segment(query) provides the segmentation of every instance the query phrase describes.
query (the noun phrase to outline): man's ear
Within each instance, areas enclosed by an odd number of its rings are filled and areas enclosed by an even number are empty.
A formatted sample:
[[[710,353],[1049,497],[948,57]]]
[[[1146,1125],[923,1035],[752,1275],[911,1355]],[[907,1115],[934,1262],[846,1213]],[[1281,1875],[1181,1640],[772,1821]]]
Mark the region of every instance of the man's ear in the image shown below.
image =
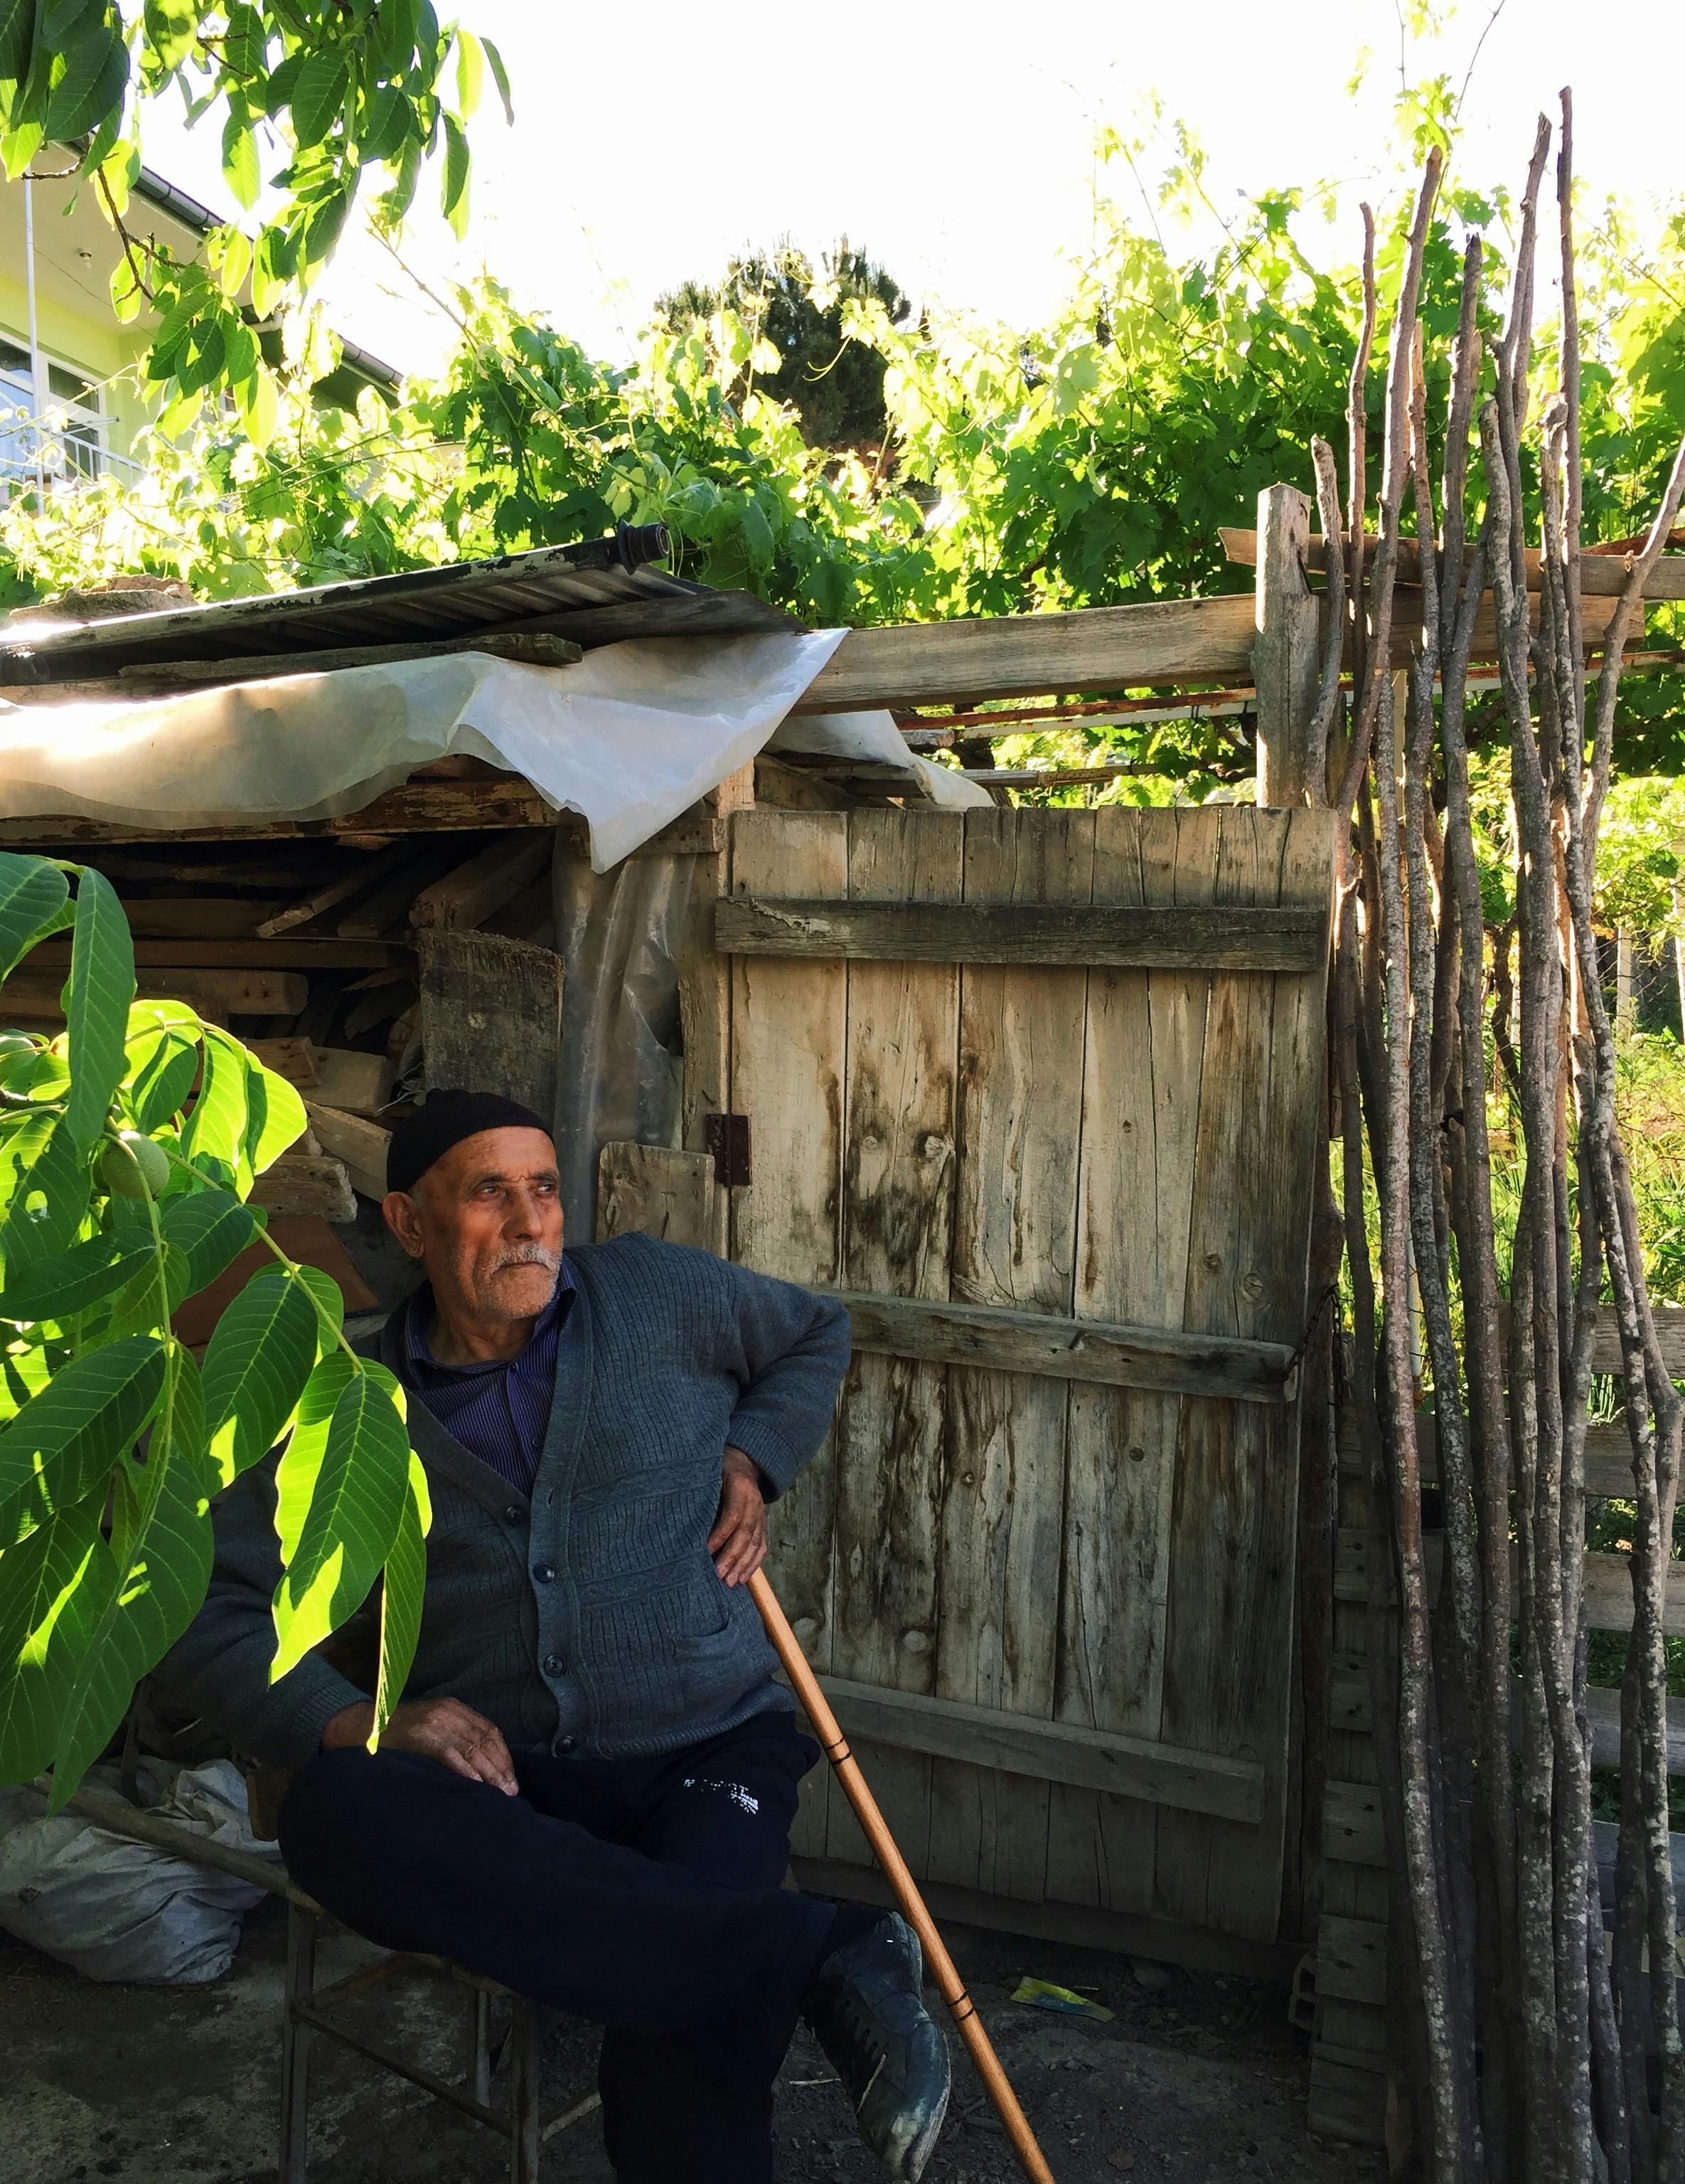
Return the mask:
[[[409,1194],[401,1191],[391,1191],[382,1200],[381,1209],[385,1221],[407,1256],[419,1262],[423,1256],[424,1250],[419,1208]]]

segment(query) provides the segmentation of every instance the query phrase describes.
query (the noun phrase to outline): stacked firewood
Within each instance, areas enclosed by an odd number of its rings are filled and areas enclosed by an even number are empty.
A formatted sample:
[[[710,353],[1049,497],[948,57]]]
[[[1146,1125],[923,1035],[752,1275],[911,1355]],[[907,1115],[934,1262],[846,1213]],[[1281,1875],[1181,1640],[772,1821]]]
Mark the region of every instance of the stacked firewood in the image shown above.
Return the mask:
[[[1602,632],[1597,682],[1587,685],[1570,100],[1565,92],[1557,181],[1563,318],[1557,389],[1529,420],[1538,205],[1552,132],[1543,120],[1519,210],[1507,320],[1490,359],[1482,357],[1482,242],[1468,242],[1442,473],[1429,469],[1420,292],[1441,166],[1430,156],[1405,250],[1390,345],[1377,536],[1370,551],[1364,392],[1376,315],[1371,226],[1364,338],[1351,381],[1349,501],[1343,512],[1331,449],[1315,447],[1330,595],[1312,779],[1342,819],[1332,1035],[1346,1245],[1354,1311],[1354,1396],[1378,1521],[1370,1607],[1397,1643],[1375,1651],[1374,1713],[1395,1900],[1390,1993],[1407,2036],[1397,2048],[1428,2176],[1658,2184],[1685,2176],[1685,2072],[1676,1992],[1675,1888],[1670,1858],[1664,1620],[1680,1452],[1681,1408],[1647,1294],[1642,1245],[1615,1104],[1615,1048],[1591,915],[1598,831],[1610,777],[1622,656],[1685,489],[1685,447]],[[1593,1836],[1585,1586],[1588,1401],[1603,1301],[1612,1301],[1632,1485],[1633,1624],[1621,1702],[1621,1838],[1611,1932],[1604,1928]],[[1517,843],[1520,1039],[1514,1061],[1527,1173],[1513,1237],[1494,1223],[1488,1130],[1487,963],[1469,790],[1470,741],[1490,732],[1507,741]],[[1432,1611],[1418,1449],[1417,1298],[1443,1498],[1444,1585]],[[1405,560],[1420,589],[1420,632],[1407,677],[1394,678],[1391,637]],[[1476,625],[1493,610],[1500,689],[1476,712],[1468,703]],[[1524,463],[1542,482],[1543,531],[1530,557],[1521,502]],[[1379,1202],[1379,1263],[1371,1262],[1365,1193]],[[1485,507],[1468,514],[1476,432]],[[1342,646],[1356,651],[1352,699],[1342,694]]]
[[[273,1213],[354,1219],[356,1193],[383,1195],[386,1146],[406,1061],[418,1045],[423,1009],[417,950],[428,934],[474,929],[548,946],[552,935],[552,828],[403,836],[386,842],[314,839],[139,844],[69,850],[103,872],[119,892],[133,936],[140,994],[180,999],[243,1039],[303,1094],[311,1132],[260,1178],[253,1196]],[[8,1010],[23,1021],[58,1022],[69,939],[44,943],[7,986]]]

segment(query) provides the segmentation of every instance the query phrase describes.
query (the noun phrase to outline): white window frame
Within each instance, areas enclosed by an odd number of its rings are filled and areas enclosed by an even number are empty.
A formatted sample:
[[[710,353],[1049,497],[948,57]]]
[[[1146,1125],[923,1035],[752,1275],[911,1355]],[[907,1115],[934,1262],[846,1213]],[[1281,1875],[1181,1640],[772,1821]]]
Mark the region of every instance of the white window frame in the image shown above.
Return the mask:
[[[32,365],[25,376],[0,365],[0,411],[10,409],[27,415],[0,420],[0,478],[14,488],[34,479],[40,466],[52,484],[92,482],[112,468],[108,415],[99,404],[102,384],[97,377],[62,356],[42,348],[36,351],[46,386],[36,387]],[[92,405],[53,393],[49,377],[54,367],[88,385],[95,398]],[[29,340],[0,324],[0,340],[29,358]],[[16,398],[8,404],[6,393]]]

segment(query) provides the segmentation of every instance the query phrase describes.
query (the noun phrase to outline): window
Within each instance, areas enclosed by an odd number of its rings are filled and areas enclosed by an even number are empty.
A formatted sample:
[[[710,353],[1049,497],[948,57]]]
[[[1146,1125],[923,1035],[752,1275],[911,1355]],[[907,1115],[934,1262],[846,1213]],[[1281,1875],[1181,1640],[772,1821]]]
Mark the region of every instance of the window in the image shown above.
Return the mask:
[[[47,385],[37,410],[31,354],[14,337],[0,333],[0,479],[19,482],[32,478],[39,467],[51,479],[100,476],[108,465],[101,387],[79,370],[42,354]]]

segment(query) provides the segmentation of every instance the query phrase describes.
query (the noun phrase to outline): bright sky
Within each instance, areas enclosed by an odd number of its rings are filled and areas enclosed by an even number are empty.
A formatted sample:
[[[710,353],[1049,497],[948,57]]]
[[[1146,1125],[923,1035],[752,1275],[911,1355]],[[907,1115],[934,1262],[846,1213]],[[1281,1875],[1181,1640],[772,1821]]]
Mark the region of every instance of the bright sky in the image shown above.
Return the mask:
[[[512,78],[517,120],[509,131],[493,98],[475,124],[472,227],[461,248],[431,212],[418,212],[409,256],[430,278],[467,276],[482,265],[599,354],[622,354],[655,297],[686,277],[713,278],[734,251],[787,237],[815,255],[846,231],[917,296],[1032,323],[1059,294],[1060,247],[1082,244],[1089,229],[1095,125],[1133,132],[1148,94],[1193,125],[1211,155],[1207,187],[1220,206],[1246,189],[1339,180],[1374,187],[1393,174],[1390,98],[1399,81],[1399,8],[1393,0],[1182,0],[1170,8],[1133,1],[857,0],[833,9],[741,0],[727,10],[661,0],[605,8],[539,0],[454,0],[457,14],[500,45]],[[1685,7],[1677,0],[1632,0],[1607,14],[1577,0],[1466,1],[1438,10],[1443,33],[1414,47],[1412,77],[1444,71],[1459,85],[1485,29],[1464,107],[1465,179],[1519,181],[1538,111],[1574,86],[1578,168],[1590,190],[1644,203],[1683,193],[1677,98],[1685,75]],[[344,245],[323,289],[339,331],[403,368],[430,368],[448,347],[449,330],[364,241]],[[147,164],[220,209],[226,206],[210,131],[186,136],[159,114],[147,137]],[[1368,78],[1355,97],[1346,87],[1366,48]]]

